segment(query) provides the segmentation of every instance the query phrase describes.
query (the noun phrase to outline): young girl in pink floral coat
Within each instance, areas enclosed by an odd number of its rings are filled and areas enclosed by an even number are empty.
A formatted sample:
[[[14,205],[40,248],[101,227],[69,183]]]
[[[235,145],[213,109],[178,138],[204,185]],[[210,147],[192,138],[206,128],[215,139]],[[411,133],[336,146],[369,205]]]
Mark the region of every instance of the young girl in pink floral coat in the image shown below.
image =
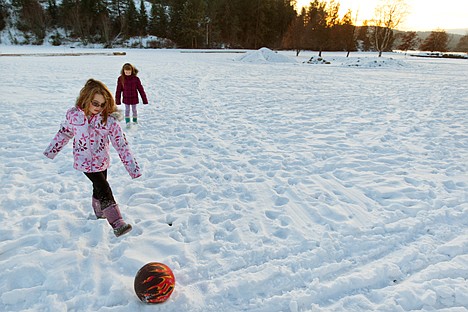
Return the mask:
[[[121,160],[132,179],[141,176],[140,168],[132,154],[116,115],[116,105],[113,97],[106,85],[99,81],[90,78],[81,90],[75,106],[67,111],[65,120],[50,144],[43,154],[52,160],[72,138],[73,141],[74,168],[83,172],[91,180],[93,187],[92,206],[97,218],[106,218],[113,229],[116,236],[123,235],[131,230],[132,226],[124,221],[107,180],[107,170],[110,165],[110,142],[117,151]]]

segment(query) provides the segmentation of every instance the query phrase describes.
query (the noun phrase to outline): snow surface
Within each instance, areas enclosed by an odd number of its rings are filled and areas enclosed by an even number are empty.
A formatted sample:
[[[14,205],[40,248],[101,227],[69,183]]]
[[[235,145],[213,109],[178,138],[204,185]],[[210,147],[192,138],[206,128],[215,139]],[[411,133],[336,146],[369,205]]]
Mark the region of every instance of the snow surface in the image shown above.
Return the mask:
[[[234,53],[183,53],[177,50],[125,50],[126,56],[113,56],[110,50],[0,46],[0,54],[15,53],[21,56],[0,56],[4,78],[0,88],[2,113],[0,155],[1,170],[0,235],[0,311],[356,311],[468,311],[468,117],[468,63],[464,60],[411,58],[400,54],[385,54],[380,60],[372,54],[323,53],[330,65],[315,65],[305,63],[317,52],[278,52],[295,63],[241,62]],[[91,186],[85,176],[72,168],[71,143],[52,161],[42,155],[85,81],[91,77],[102,80],[113,90],[123,62],[135,63],[151,104],[139,107],[140,125],[125,131],[132,148],[145,173],[139,179],[131,180],[114,150],[109,180],[126,220],[134,225],[133,232],[116,239],[106,221],[93,219],[91,204]],[[148,306],[139,301],[133,291],[133,278],[140,267],[155,260],[171,266],[178,282],[170,299],[162,305]],[[72,52],[79,56],[57,56]],[[376,61],[386,66],[374,66]]]

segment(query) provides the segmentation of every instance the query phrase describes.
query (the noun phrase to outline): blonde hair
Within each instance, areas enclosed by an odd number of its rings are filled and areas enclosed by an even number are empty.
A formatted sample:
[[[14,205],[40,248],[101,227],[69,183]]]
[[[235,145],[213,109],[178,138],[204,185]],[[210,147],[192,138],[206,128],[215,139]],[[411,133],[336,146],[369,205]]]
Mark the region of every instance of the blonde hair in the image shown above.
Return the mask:
[[[90,113],[90,108],[91,102],[96,94],[99,94],[103,96],[105,100],[105,105],[101,113],[103,122],[105,124],[107,123],[107,119],[109,115],[117,110],[116,104],[112,94],[106,85],[100,81],[90,78],[81,90],[76,102],[76,106],[83,110],[87,117]]]

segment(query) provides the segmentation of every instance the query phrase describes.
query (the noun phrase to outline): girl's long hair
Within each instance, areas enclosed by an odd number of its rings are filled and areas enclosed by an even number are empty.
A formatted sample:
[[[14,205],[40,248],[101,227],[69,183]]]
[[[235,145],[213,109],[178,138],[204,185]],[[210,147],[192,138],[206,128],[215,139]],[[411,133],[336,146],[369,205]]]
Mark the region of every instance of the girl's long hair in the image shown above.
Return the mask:
[[[105,100],[105,106],[101,112],[103,123],[106,124],[109,115],[117,110],[116,104],[112,94],[106,85],[100,81],[93,79],[89,79],[81,90],[76,102],[76,106],[80,108],[88,116],[90,113],[90,108],[91,102],[96,94],[99,94],[103,96]]]
[[[124,71],[127,70],[131,70],[131,75],[137,76],[138,72],[139,72],[137,68],[131,64],[129,63],[125,63],[122,68],[120,72],[120,79],[123,87],[124,85],[125,80],[125,76],[126,76]]]

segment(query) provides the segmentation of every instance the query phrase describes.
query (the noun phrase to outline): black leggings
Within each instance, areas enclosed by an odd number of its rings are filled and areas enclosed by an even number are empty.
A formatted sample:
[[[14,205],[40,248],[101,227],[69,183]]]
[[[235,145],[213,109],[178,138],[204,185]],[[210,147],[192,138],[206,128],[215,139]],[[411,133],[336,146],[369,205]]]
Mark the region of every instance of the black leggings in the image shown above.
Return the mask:
[[[107,170],[101,172],[83,173],[92,181],[93,187],[93,196],[100,201],[102,209],[104,209],[116,203],[114,198],[109,184],[107,181]]]

